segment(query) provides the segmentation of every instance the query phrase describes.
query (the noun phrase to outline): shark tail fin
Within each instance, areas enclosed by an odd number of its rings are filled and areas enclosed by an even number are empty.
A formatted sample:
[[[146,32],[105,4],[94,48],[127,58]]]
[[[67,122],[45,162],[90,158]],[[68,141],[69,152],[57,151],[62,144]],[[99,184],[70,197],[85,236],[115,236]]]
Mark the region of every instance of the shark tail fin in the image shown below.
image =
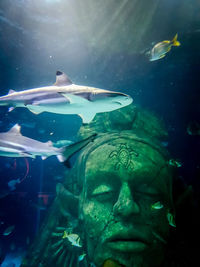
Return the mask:
[[[72,144],[61,148],[61,154],[57,155],[57,157],[59,161],[64,163],[64,164],[67,168],[71,168],[70,160],[72,156],[78,152],[89,143],[94,141],[97,135],[96,133],[82,140]]]

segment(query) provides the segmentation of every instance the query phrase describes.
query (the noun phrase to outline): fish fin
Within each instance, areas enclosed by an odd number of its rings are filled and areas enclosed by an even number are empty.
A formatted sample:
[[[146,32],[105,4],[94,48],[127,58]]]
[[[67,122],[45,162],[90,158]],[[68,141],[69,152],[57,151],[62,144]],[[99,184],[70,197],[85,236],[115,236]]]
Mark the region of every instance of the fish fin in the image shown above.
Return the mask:
[[[80,96],[75,95],[71,94],[68,94],[60,92],[59,93],[70,101],[70,104],[75,104],[73,103],[79,104],[79,103],[83,104],[87,104],[88,106],[89,101],[86,99]]]
[[[160,59],[165,57],[165,54],[164,54],[160,56],[159,59]]]
[[[60,155],[56,155],[56,156],[59,161],[60,162],[65,162],[66,160],[66,159],[63,155],[59,154]],[[65,164],[66,163],[64,163],[64,164]],[[68,166],[67,165],[67,167],[68,167]],[[70,167],[69,166],[69,168],[70,168]]]
[[[83,113],[81,114],[77,114],[82,118],[83,124],[85,124],[90,123],[94,118],[96,114],[97,113]]]
[[[166,52],[169,52],[171,49],[171,45],[170,45],[167,50]]]
[[[21,131],[21,126],[19,124],[15,124],[8,132],[14,134],[20,134],[21,135],[20,129]]]
[[[51,140],[47,141],[46,144],[50,145],[48,146],[53,146],[53,144]]]
[[[66,74],[60,71],[57,71],[56,74],[56,81],[54,85],[57,86],[64,86],[71,85],[72,83],[72,82]]]
[[[67,166],[68,166],[70,158],[76,153],[79,151],[89,143],[94,141],[97,135],[95,132],[93,135],[89,136],[89,137],[77,142],[66,147],[62,148],[63,152],[63,156],[65,159],[64,163],[66,167]]]
[[[16,92],[15,90],[11,89],[10,89],[8,93],[8,95]]]
[[[62,237],[64,239],[68,237],[68,235],[66,231],[67,230],[65,230]]]
[[[166,41],[162,41],[162,43],[170,44],[172,42],[168,40],[164,40]]]
[[[43,159],[41,160],[44,160],[48,157],[45,156],[40,157]]]
[[[178,36],[177,32],[176,34],[172,40],[173,41],[171,41],[173,46],[180,46],[181,45],[179,41],[177,40]]]
[[[31,106],[27,106],[27,107],[29,110],[31,112],[36,115],[37,115],[43,112],[44,111],[37,111],[31,108]]]
[[[9,107],[8,112],[10,112],[14,110],[16,108],[14,107]]]

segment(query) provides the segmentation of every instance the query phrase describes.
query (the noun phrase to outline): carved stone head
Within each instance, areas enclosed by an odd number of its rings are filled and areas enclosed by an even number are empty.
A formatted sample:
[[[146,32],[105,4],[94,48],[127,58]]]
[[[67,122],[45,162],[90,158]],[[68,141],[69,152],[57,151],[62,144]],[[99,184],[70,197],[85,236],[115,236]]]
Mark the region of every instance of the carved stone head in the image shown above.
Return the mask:
[[[83,184],[80,199],[79,211],[83,226],[86,251],[90,262],[93,262],[97,266],[102,266],[107,259],[112,259],[123,266],[130,267],[159,266],[163,260],[169,233],[169,216],[172,216],[173,210],[171,187],[172,174],[165,154],[154,144],[152,144],[131,134],[125,132],[121,134],[115,134],[105,137],[101,136],[87,151],[85,150],[82,157],[82,166],[79,170],[79,182]]]

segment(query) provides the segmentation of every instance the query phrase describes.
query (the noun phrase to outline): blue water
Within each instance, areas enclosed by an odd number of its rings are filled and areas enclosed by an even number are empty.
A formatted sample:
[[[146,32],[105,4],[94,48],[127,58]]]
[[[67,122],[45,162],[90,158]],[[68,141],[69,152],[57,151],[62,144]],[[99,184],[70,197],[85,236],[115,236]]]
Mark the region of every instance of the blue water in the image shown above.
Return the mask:
[[[148,109],[159,115],[166,125],[169,135],[168,148],[174,158],[178,158],[183,164],[178,173],[186,183],[193,185],[197,204],[199,200],[200,184],[199,176],[200,172],[200,141],[199,136],[192,136],[187,133],[187,126],[192,121],[199,121],[200,115],[199,94],[200,74],[200,5],[198,1],[192,0],[176,1],[172,0],[154,1],[83,1],[79,0],[73,1],[59,0],[55,1],[29,0],[0,0],[0,95],[7,94],[9,89],[21,90],[53,84],[55,80],[56,70],[61,70],[67,73],[74,83],[86,85],[123,92],[132,96],[135,104]],[[4,248],[6,256],[12,252],[20,255],[25,252],[38,230],[39,226],[55,196],[55,184],[62,179],[66,168],[53,157],[43,161],[39,158],[34,160],[28,159],[29,171],[25,180],[16,186],[16,190],[11,191],[7,196],[0,199],[0,246]],[[17,109],[9,113],[6,107],[0,107],[0,132],[4,132],[11,128],[16,122],[22,125],[22,134],[40,141],[57,141],[63,139],[75,140],[75,136],[81,124],[81,119],[75,115],[61,115],[45,113],[36,116],[26,109]],[[7,190],[9,180],[23,178],[27,169],[26,164],[23,158],[6,158],[0,157],[0,185],[1,191]],[[163,59],[150,63],[144,53],[157,42],[172,39],[177,32],[181,47],[174,47]],[[10,225],[15,225],[15,230],[7,237],[2,235],[3,231]],[[47,204],[42,195],[47,195],[48,199]],[[18,266],[13,255],[13,262]],[[14,242],[13,252],[10,248]]]

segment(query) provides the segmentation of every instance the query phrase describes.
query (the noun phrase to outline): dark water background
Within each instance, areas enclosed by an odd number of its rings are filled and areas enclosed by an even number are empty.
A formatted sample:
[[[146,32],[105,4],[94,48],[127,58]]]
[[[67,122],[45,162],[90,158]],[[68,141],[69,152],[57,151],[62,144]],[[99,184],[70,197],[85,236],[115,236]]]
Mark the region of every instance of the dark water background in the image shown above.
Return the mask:
[[[187,126],[192,121],[200,121],[200,99],[199,95],[200,71],[200,2],[196,0],[113,0],[107,1],[83,0],[0,0],[0,95],[7,94],[9,89],[21,90],[48,85],[54,83],[56,70],[61,70],[68,74],[74,83],[123,92],[132,95],[135,104],[148,109],[159,115],[166,124],[169,135],[169,150],[174,158],[180,159],[183,165],[179,172],[187,184],[192,184],[194,189],[197,203],[199,201],[200,187],[200,137],[188,135]],[[28,158],[29,172],[25,180],[17,186],[16,190],[0,200],[0,221],[4,221],[0,226],[0,251],[22,253],[34,237],[38,229],[38,225],[55,195],[55,183],[61,181],[65,169],[54,156],[44,161],[39,158],[33,160]],[[36,116],[26,109],[19,108],[9,113],[6,108],[0,107],[0,132],[5,132],[16,123],[22,124],[22,135],[42,141],[67,139],[73,140],[81,124],[81,119],[74,115],[61,115],[45,113]],[[0,185],[1,191],[7,189],[7,184],[10,180],[24,177],[27,167],[23,158],[14,159],[0,157]],[[177,32],[178,39],[181,43],[181,47],[175,47],[161,60],[149,62],[145,54],[156,42],[172,39]],[[15,229],[11,235],[5,237],[1,234],[9,225],[15,225]],[[48,200],[47,204],[41,194],[47,195]]]

